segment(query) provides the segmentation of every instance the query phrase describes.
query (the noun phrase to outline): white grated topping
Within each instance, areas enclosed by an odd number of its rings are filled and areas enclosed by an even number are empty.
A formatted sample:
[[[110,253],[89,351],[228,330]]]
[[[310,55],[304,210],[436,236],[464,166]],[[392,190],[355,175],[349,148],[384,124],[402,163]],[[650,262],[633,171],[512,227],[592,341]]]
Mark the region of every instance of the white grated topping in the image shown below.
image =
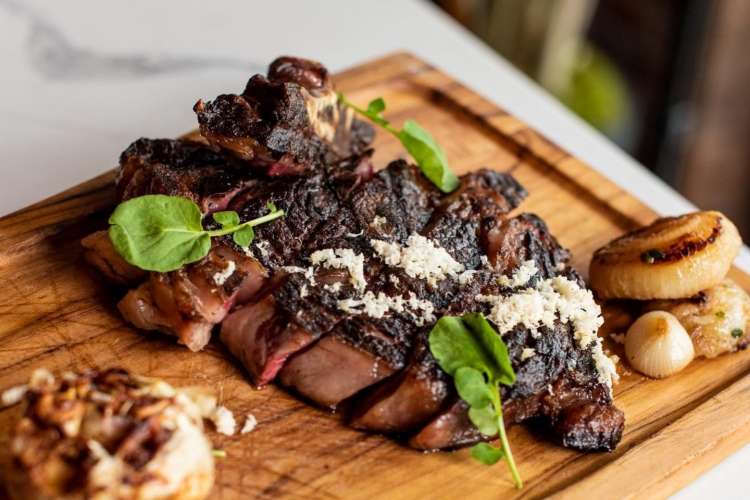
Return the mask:
[[[460,285],[464,285],[468,283],[478,271],[476,270],[467,270],[458,275],[458,281]]]
[[[297,266],[283,266],[281,269],[290,274],[298,273],[302,273],[311,285],[315,286],[314,271],[313,267],[304,268]]]
[[[612,382],[617,382],[620,380],[616,370],[616,364],[620,359],[616,356],[608,357],[603,351],[599,342],[592,350],[592,356],[597,370],[599,374],[598,379],[601,382],[606,384],[611,389]]]
[[[393,274],[389,276],[389,280],[393,285],[397,287],[401,284],[400,283],[399,277]]]
[[[535,356],[536,355],[536,351],[532,348],[525,348],[522,350],[521,357],[521,361],[524,361]]]
[[[324,290],[329,291],[335,293],[339,291],[342,287],[342,283],[340,282],[336,282],[332,284],[328,284],[324,285]]]
[[[256,427],[258,422],[256,418],[253,414],[247,414],[244,424],[240,432],[242,434],[246,434],[252,432]]]
[[[420,299],[411,291],[408,299],[398,296],[392,297],[380,292],[376,295],[371,291],[367,291],[362,297],[357,299],[353,298],[345,299],[338,301],[338,307],[343,311],[355,315],[364,314],[370,317],[377,318],[382,318],[390,311],[401,313],[406,312],[410,313],[418,326],[422,326],[426,322],[431,322],[435,320],[434,313],[434,306],[431,302]]]
[[[414,232],[408,239],[405,248],[398,244],[374,239],[370,241],[373,248],[386,265],[402,268],[411,277],[425,279],[431,286],[435,286],[437,282],[450,276],[455,277],[464,270],[464,266],[458,262],[443,248],[433,241]]]
[[[504,287],[509,288],[517,288],[526,285],[535,274],[539,273],[534,260],[527,260],[521,264],[521,266],[515,270],[510,278],[506,276],[501,276],[499,279],[499,284]]]
[[[270,249],[270,245],[268,241],[266,240],[260,240],[255,243],[255,246],[263,257],[268,257]]]
[[[5,407],[12,406],[18,403],[23,399],[25,395],[28,390],[28,386],[24,384],[9,388],[3,392],[0,398],[0,407]]]
[[[299,292],[301,298],[308,296],[307,284],[303,284],[300,288]]]
[[[585,349],[591,346],[592,352],[601,381],[611,388],[612,380],[618,378],[613,363],[603,354],[601,340],[596,333],[603,323],[600,307],[595,303],[592,292],[580,287],[577,283],[565,277],[559,276],[539,282],[535,288],[525,288],[507,296],[501,295],[479,295],[476,299],[493,305],[489,316],[501,335],[506,334],[518,325],[522,325],[534,334],[539,335],[538,329],[543,326],[552,329],[557,318],[564,324],[571,323],[574,329],[574,336],[580,348]]]
[[[347,233],[346,236],[350,238],[355,238],[363,235],[364,234],[364,230],[359,231],[361,232],[355,233]]]
[[[234,272],[236,268],[235,262],[231,260],[227,260],[225,267],[222,271],[215,273],[212,278],[215,284],[219,285],[223,285],[227,280]]]
[[[352,249],[344,248],[337,249],[326,249],[313,252],[310,257],[310,260],[313,265],[322,265],[328,268],[344,268],[348,270],[350,275],[350,281],[357,291],[364,291],[367,284],[363,271],[364,255],[355,253]]]
[[[370,227],[377,229],[382,229],[382,226],[387,223],[387,219],[385,217],[379,216],[375,216],[371,222],[369,224]]]
[[[210,416],[211,421],[213,422],[217,432],[227,435],[234,435],[236,428],[236,424],[234,416],[230,410],[224,406],[218,406]]]

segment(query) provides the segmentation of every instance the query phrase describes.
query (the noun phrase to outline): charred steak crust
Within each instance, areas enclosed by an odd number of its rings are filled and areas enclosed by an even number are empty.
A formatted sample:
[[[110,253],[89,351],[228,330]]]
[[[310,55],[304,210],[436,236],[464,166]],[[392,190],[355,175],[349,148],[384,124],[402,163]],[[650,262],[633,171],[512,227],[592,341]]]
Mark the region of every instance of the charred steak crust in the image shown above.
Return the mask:
[[[318,63],[290,57],[282,57],[272,63],[267,76],[255,75],[248,82],[242,95],[224,94],[209,102],[198,101],[194,107],[202,135],[212,144],[257,167],[263,168],[271,175],[287,175],[324,168],[326,163],[361,154],[372,141],[375,132],[370,125],[353,117],[352,111],[338,103],[326,69]]]
[[[527,286],[560,276],[585,287],[582,278],[568,266],[569,252],[561,247],[540,218],[532,214],[509,215],[528,194],[511,175],[484,168],[462,176],[458,190],[444,196],[413,166],[400,159],[374,174],[371,159],[372,127],[356,119],[337,102],[327,70],[317,62],[282,56],[271,64],[267,76],[254,75],[241,95],[224,94],[209,102],[198,101],[195,108],[204,142],[138,139],[123,153],[116,183],[120,199],[157,193],[189,197],[206,213],[227,209],[236,210],[243,222],[266,214],[269,201],[285,211],[286,217],[258,227],[251,249],[239,249],[228,236],[217,241],[206,258],[174,273],[152,274],[119,304],[124,316],[139,327],[170,332],[195,351],[205,346],[214,327],[221,323],[221,339],[259,386],[275,380],[320,406],[346,409],[346,419],[355,428],[407,435],[411,446],[422,449],[454,448],[485,439],[469,421],[466,406],[430,353],[427,339],[432,323],[442,315],[491,310],[480,296],[513,294],[501,281],[530,260],[537,270]],[[623,413],[612,405],[611,391],[603,381],[591,347],[581,348],[571,324],[558,323],[535,331],[519,326],[504,335],[518,379],[512,387],[503,387],[505,421],[511,424],[542,418],[564,446],[585,450],[612,450],[620,440],[624,422]],[[403,249],[413,243],[412,238],[425,238],[446,252],[462,272],[432,283],[389,263],[375,250],[374,240]],[[113,279],[129,284],[143,277],[115,259],[111,248],[92,238],[86,245],[88,258]],[[359,284],[345,264],[310,263],[317,250],[337,258],[359,259],[363,282]],[[385,305],[363,305],[365,289],[372,300],[386,300]]]

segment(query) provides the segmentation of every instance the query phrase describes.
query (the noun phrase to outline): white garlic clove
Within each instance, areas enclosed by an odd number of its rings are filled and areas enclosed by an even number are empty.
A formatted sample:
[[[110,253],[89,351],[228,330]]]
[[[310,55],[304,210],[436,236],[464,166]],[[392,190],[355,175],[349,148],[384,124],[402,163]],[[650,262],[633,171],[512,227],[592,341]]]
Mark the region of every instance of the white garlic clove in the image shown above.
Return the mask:
[[[659,378],[667,377],[684,369],[694,359],[694,348],[691,340],[685,329],[674,315],[664,311],[651,311],[638,318],[628,329],[625,340],[625,351],[627,359],[634,369],[650,377]]]

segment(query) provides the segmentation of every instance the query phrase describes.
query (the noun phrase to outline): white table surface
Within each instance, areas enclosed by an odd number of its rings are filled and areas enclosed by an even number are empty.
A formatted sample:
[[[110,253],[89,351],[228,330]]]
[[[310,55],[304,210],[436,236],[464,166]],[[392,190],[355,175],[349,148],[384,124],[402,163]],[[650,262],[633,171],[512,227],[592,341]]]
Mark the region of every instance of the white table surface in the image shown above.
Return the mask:
[[[210,98],[223,92],[240,90],[251,73],[260,72],[276,55],[291,54],[319,59],[334,71],[395,50],[409,50],[447,71],[516,115],[663,214],[676,214],[693,209],[691,204],[570,112],[474,37],[435,8],[419,0],[381,0],[265,1],[131,0],[127,2],[0,0],[0,156],[0,216],[99,174],[114,164],[123,148],[137,137],[173,137],[195,126],[192,106],[198,97]],[[750,457],[749,445],[681,491],[676,499],[747,497],[743,474]],[[750,270],[750,257],[746,249],[738,263]]]

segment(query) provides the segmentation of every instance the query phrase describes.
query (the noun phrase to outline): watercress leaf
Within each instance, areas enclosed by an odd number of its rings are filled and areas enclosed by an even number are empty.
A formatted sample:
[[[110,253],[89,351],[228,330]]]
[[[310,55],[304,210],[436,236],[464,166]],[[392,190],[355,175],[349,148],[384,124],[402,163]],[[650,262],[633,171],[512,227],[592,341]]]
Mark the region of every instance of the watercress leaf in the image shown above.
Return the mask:
[[[369,102],[367,109],[367,113],[371,115],[377,115],[381,113],[386,109],[386,105],[384,99],[380,97]]]
[[[491,390],[488,386],[484,376],[480,371],[470,367],[462,367],[456,370],[454,377],[454,382],[459,396],[472,407],[482,408],[491,404]]]
[[[442,369],[452,377],[459,368],[468,366],[485,373],[484,364],[480,355],[476,351],[476,347],[469,331],[461,318],[454,316],[443,316],[436,322],[429,335],[429,343],[430,349]]]
[[[128,262],[144,270],[166,272],[177,269],[185,264],[199,260],[207,254],[210,248],[210,237],[203,229],[201,223],[202,215],[197,205],[187,198],[158,195],[147,195],[128,200],[118,205],[110,218],[109,236],[117,252]]]
[[[414,120],[407,120],[404,124],[403,129],[398,133],[398,137],[405,148],[417,163],[423,174],[443,192],[448,193],[456,189],[459,184],[459,180],[448,164],[444,151],[431,135]]]
[[[491,325],[481,313],[467,313],[462,316],[462,319],[469,328],[472,333],[475,340],[481,347],[486,356],[488,369],[490,367],[490,381],[494,383],[498,382],[505,385],[511,385],[515,382],[516,376],[511,363],[507,348],[498,333]]]
[[[233,227],[239,225],[240,221],[239,215],[234,211],[223,211],[219,212],[215,212],[212,218],[224,228]]]
[[[254,238],[254,231],[252,227],[247,225],[243,226],[233,233],[232,237],[234,242],[238,245],[244,248],[248,247]]]
[[[430,348],[442,369],[452,376],[460,367],[471,367],[485,374],[491,384],[498,383],[511,384],[516,380],[508,355],[507,349],[499,335],[480,313],[469,313],[461,317],[443,316],[435,325],[430,333],[429,340]]]
[[[486,465],[493,465],[499,461],[504,457],[504,451],[500,448],[496,448],[487,443],[479,443],[473,447],[472,446],[471,453],[472,457],[478,461]]]
[[[498,434],[497,414],[492,406],[489,405],[484,407],[473,407],[469,408],[468,415],[471,421],[481,433],[487,436],[493,436]]]
[[[278,211],[278,209],[274,202],[269,201],[266,205],[266,207],[269,211],[270,213],[274,213]]]

